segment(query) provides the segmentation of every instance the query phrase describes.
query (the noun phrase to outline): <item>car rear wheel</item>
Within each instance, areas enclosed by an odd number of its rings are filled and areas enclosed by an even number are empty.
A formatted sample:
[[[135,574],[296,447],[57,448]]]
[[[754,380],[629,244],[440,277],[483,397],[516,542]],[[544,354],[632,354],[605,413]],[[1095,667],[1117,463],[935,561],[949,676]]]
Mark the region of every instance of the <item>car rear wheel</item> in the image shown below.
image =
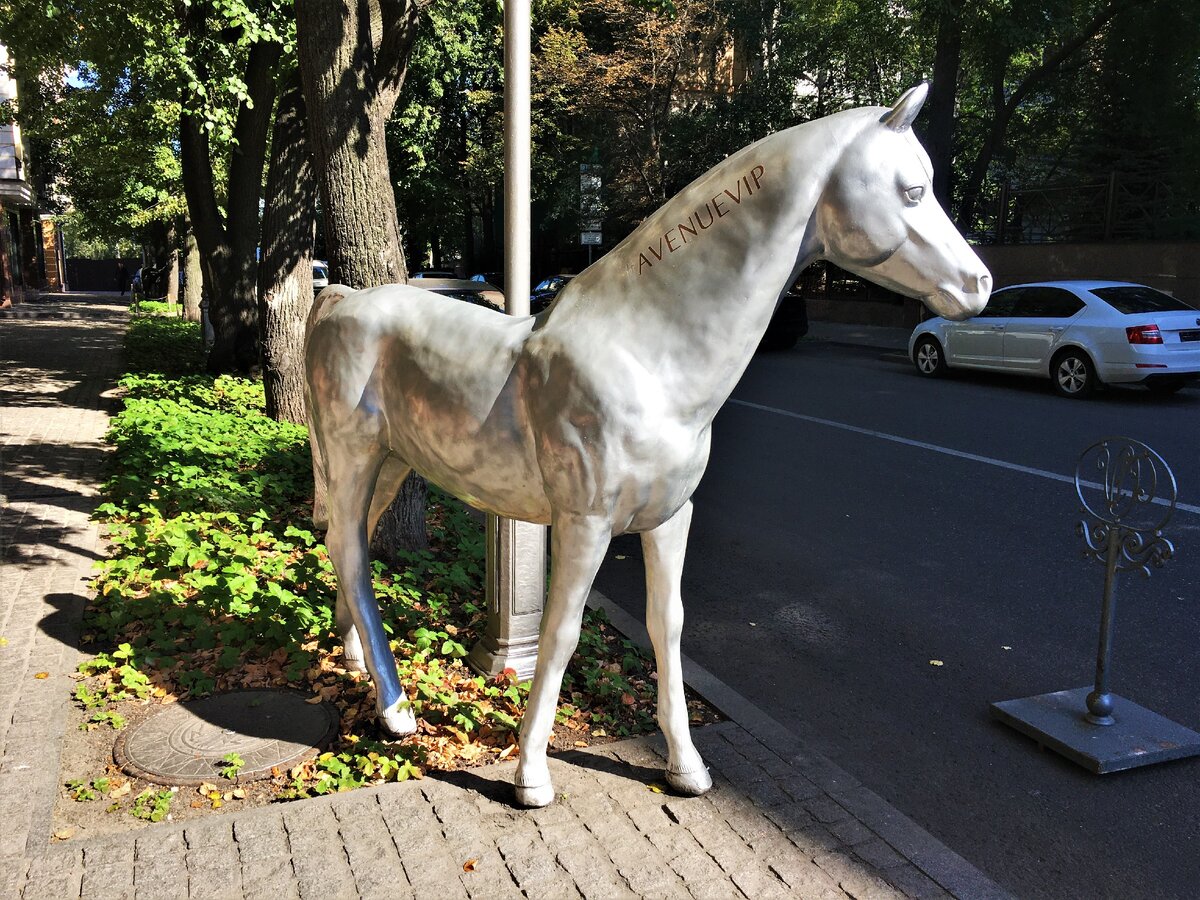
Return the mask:
[[[915,344],[913,356],[913,361],[919,373],[928,377],[940,377],[946,373],[947,367],[942,348],[938,341],[931,337],[923,337]]]
[[[1081,351],[1075,350],[1067,350],[1055,357],[1050,368],[1051,379],[1054,390],[1061,396],[1076,399],[1082,399],[1092,394],[1099,383],[1094,366],[1088,356]]]

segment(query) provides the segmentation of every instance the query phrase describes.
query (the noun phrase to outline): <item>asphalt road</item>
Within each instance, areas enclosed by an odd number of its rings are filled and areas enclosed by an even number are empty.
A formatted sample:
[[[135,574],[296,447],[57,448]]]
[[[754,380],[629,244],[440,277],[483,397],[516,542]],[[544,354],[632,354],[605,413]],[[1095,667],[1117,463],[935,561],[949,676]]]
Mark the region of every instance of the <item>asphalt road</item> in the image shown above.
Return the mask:
[[[976,375],[925,381],[898,354],[806,342],[792,352],[757,356],[715,424],[711,464],[698,493],[684,581],[684,650],[1017,895],[1032,898],[1192,898],[1200,896],[1200,758],[1098,777],[989,718],[988,703],[1090,684],[1093,675],[1103,567],[1082,560],[1073,487],[1048,475],[1071,476],[1080,451],[1101,437],[1116,434],[1138,438],[1158,450],[1174,469],[1185,504],[1168,528],[1178,555],[1149,580],[1130,573],[1119,580],[1113,690],[1200,732],[1200,387],[1163,399],[1139,390],[1110,391],[1084,402],[1059,399],[1044,382]],[[615,540],[596,587],[640,618],[644,604],[640,541],[631,536]]]

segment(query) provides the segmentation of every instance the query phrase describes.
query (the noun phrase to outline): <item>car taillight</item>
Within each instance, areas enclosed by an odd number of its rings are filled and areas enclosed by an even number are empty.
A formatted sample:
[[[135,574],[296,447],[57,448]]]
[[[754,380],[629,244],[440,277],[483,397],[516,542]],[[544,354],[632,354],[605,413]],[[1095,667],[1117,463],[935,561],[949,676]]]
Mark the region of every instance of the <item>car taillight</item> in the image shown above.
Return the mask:
[[[1127,339],[1130,344],[1162,344],[1163,340],[1158,325],[1143,325],[1141,326],[1132,326],[1126,328]]]

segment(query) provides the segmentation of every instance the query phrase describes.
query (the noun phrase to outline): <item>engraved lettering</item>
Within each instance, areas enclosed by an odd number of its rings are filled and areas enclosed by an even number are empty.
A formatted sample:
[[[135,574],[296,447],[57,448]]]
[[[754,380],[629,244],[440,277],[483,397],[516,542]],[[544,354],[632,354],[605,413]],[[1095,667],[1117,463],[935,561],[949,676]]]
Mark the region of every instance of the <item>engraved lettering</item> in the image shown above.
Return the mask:
[[[730,200],[738,208],[745,198],[751,197],[761,188],[765,167],[756,164],[748,173],[735,177],[732,188],[725,188],[687,216],[686,222],[678,222],[659,236],[656,244],[647,244],[644,250],[639,252],[638,271],[639,276],[645,268],[652,268],[656,261],[661,261],[666,253],[673,253],[683,248],[689,241],[689,235],[694,238],[702,231],[712,226],[716,220],[725,217],[735,210],[728,205]],[[708,222],[704,220],[704,213],[708,213]]]

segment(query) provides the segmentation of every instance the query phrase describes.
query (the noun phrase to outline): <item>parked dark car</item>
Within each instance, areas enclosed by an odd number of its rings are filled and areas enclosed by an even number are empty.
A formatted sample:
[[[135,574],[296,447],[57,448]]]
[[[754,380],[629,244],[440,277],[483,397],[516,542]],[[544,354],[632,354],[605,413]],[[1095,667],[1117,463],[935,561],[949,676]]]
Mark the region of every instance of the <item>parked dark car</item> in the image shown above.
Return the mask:
[[[470,280],[485,282],[503,291],[505,284],[504,276],[503,272],[482,272],[470,275]]]
[[[765,351],[779,351],[793,348],[808,332],[809,326],[805,300],[797,283],[791,287],[781,296],[774,314],[763,337],[758,348]]]
[[[425,277],[414,281],[412,286],[498,311],[504,312],[504,298],[502,293],[489,283],[465,279]]]
[[[544,279],[535,286],[530,296],[530,312],[535,315],[540,313],[548,307],[559,293],[574,276],[567,274],[561,274]]]
[[[409,279],[426,279],[430,278],[445,279],[455,279],[456,275],[454,271],[443,269],[419,269],[409,273]]]

